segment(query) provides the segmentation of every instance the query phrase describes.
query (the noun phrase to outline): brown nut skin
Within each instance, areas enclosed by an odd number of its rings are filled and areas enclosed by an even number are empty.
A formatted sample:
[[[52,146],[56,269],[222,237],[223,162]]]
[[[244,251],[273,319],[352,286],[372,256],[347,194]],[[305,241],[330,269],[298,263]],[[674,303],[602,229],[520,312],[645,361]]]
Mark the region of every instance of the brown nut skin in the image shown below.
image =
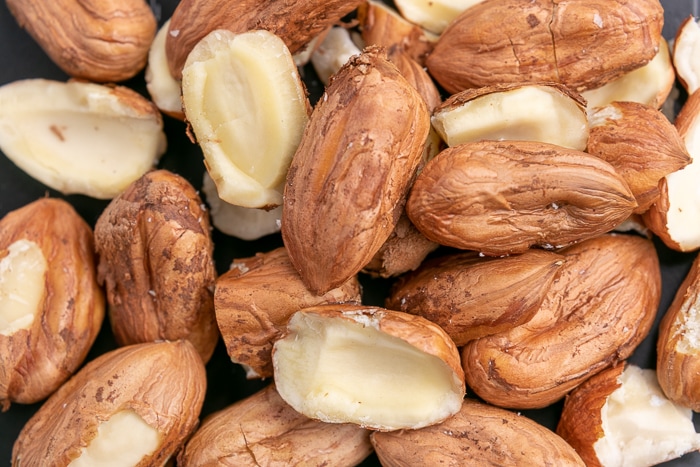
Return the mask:
[[[507,82],[528,81],[552,81],[561,83],[578,92],[599,86],[645,64],[652,59],[658,50],[663,24],[663,8],[658,0],[592,0],[584,2],[569,0],[508,0],[487,0],[466,10],[451,23],[439,38],[426,63],[430,73],[448,92],[455,93],[468,88]]]
[[[626,183],[609,163],[589,154],[546,143],[521,141],[484,141],[460,144],[446,149],[427,163],[414,182],[406,206],[406,212],[413,223],[428,239],[447,246],[476,251],[492,256],[521,253],[533,246],[559,248],[608,232],[629,217],[637,205]]]
[[[467,459],[470,465],[492,465],[516,467],[526,466],[539,467],[546,465],[569,466],[585,466],[580,456],[560,437],[547,428],[524,416],[467,398],[458,413],[439,424],[415,430],[400,430],[392,432],[374,432],[369,436],[382,466],[393,467],[448,465],[463,465]]]
[[[420,66],[424,66],[427,55],[432,51],[437,38],[430,37],[423,28],[410,22],[403,17],[394,9],[381,1],[369,0],[360,4],[357,9],[357,20],[362,39],[365,45],[375,45],[388,48],[397,47],[418,63]]]
[[[194,187],[182,177],[166,170],[155,170],[144,175],[110,202],[98,219],[95,228],[95,246],[99,257],[98,280],[105,285],[109,307],[109,317],[115,338],[120,345],[159,340],[172,340],[186,338],[192,341],[205,362],[211,357],[219,337],[214,310],[213,295],[216,272],[213,260],[213,247],[208,214]]]
[[[352,12],[362,1],[319,0],[287,1],[254,0],[242,2],[199,0],[182,0],[176,7],[171,17],[166,44],[166,54],[172,76],[180,80],[182,70],[188,55],[197,43],[210,32],[219,29],[228,29],[236,34],[255,29],[267,30],[279,36],[286,44],[292,54],[298,52],[317,36],[323,33],[346,15]]]
[[[672,206],[669,196],[668,178],[663,178],[659,185],[659,196],[656,201],[643,215],[643,220],[646,226],[663,241],[666,246],[673,250],[683,252],[694,251],[698,249],[698,239],[697,232],[691,231],[690,239],[683,239],[678,237],[688,237],[688,235],[678,235],[682,232],[669,232],[669,213],[673,213],[672,209],[678,209],[678,206]],[[700,91],[696,91],[689,96],[678,114],[674,123],[682,140],[693,137],[694,133],[700,130]],[[689,198],[695,195],[688,193]]]
[[[292,265],[284,246],[266,253],[259,253],[249,258],[235,259],[230,270],[220,276],[216,282],[214,301],[217,322],[228,353],[232,360],[247,367],[249,377],[267,378],[273,375],[271,356],[273,344],[282,334],[291,315],[300,309],[312,306],[331,303],[361,303],[361,287],[358,279],[355,275],[346,282],[322,295],[315,294],[308,290]]]
[[[361,272],[374,277],[388,278],[395,277],[418,268],[428,255],[437,249],[440,245],[429,240],[419,231],[415,227],[404,213],[400,218],[394,230],[379,250]]]
[[[621,384],[618,379],[626,367],[624,363],[610,367],[591,377],[566,396],[561,416],[555,432],[568,442],[579,454],[588,466],[602,466],[594,449],[594,445],[604,434],[602,423],[602,410],[609,397]]]
[[[358,464],[372,452],[368,431],[353,424],[330,424],[307,418],[296,411],[279,396],[273,383],[256,393],[208,416],[178,455],[177,464],[184,467],[247,466],[334,465],[353,466]]]
[[[700,309],[700,255],[693,262],[689,271],[681,285],[677,291],[673,301],[661,320],[659,326],[659,334],[657,340],[657,378],[661,387],[666,395],[671,401],[689,408],[696,412],[700,411],[700,348],[696,345],[698,318],[696,310]]]
[[[468,341],[507,330],[527,322],[537,312],[550,286],[557,277],[565,258],[559,254],[538,250],[530,250],[522,254],[500,258],[485,258],[471,252],[449,254],[426,261],[414,272],[400,277],[393,285],[385,305],[388,308],[419,315],[441,326],[459,347],[465,345]]]
[[[205,368],[196,350],[188,340],[137,344],[119,348],[101,355],[89,362],[46,401],[24,426],[13,446],[12,466],[45,465],[48,458],[55,465],[68,465],[97,434],[98,425],[116,413],[125,410],[132,410],[160,434],[160,445],[155,452],[138,463],[139,467],[162,465],[181,447],[197,425],[206,390],[206,375]]]
[[[553,283],[536,315],[527,323],[511,330],[472,341],[462,349],[462,361],[468,386],[484,400],[498,406],[521,409],[541,408],[560,400],[565,394],[592,375],[627,358],[648,334],[656,315],[661,293],[661,272],[654,244],[649,239],[625,234],[608,234],[577,244],[560,252],[566,257],[559,279]]]
[[[93,243],[93,231],[68,202],[59,199],[43,198],[9,213],[0,220],[0,260],[6,256],[8,246],[21,239],[31,240],[40,247],[48,266],[45,279],[44,298],[30,328],[19,330],[9,335],[0,335],[0,406],[3,411],[8,409],[11,402],[24,403],[36,403],[50,395],[76,371],[85,359],[100,330],[105,314],[105,301],[103,291],[98,285]]]
[[[588,117],[592,123],[589,129],[587,152],[602,158],[611,164],[627,183],[635,197],[638,205],[634,212],[639,214],[645,212],[660,196],[659,183],[666,175],[681,169],[692,161],[676,128],[662,112],[651,106],[633,102],[614,102],[606,106],[593,109]]]
[[[388,60],[382,49],[370,47],[344,65],[334,76],[311,116],[289,169],[285,185],[281,232],[283,240],[293,264],[310,290],[319,295],[341,284],[358,272],[369,262],[393,231],[404,208],[405,198],[420,163],[430,128],[430,117],[425,103],[418,93]]]
[[[70,76],[98,82],[117,82],[126,80],[136,75],[146,66],[149,49],[157,30],[156,18],[145,0],[56,0],[48,2],[40,0],[7,0],[7,6],[19,25],[27,31],[54,62]]]

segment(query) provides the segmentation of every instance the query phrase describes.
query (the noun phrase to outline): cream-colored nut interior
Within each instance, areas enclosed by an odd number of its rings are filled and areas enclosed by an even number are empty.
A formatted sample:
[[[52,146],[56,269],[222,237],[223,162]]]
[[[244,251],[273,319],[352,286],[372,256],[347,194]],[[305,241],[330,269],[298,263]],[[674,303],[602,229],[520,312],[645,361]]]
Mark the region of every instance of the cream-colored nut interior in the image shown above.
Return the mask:
[[[319,46],[311,55],[310,61],[322,83],[326,85],[329,83],[330,77],[336,73],[352,56],[359,55],[361,51],[354,41],[350,33],[346,28],[340,27],[333,27],[328,32],[326,36]]]
[[[628,365],[619,378],[620,385],[608,398],[601,412],[604,435],[594,445],[595,452],[604,467],[631,467],[652,466],[681,456],[686,453],[700,448],[700,435],[695,432],[691,410],[675,404],[666,398],[657,382],[655,371]]]
[[[62,82],[40,79],[29,79],[6,84],[0,88],[0,149],[19,167],[37,180],[63,193],[78,193],[107,200],[120,193],[131,183],[153,167],[166,145],[160,116],[156,110],[145,113],[146,99],[130,100],[114,93],[110,87],[86,82]]]
[[[679,244],[681,251],[693,251],[700,247],[700,185],[698,181],[700,177],[700,118],[696,118],[693,127],[683,136],[686,148],[693,159],[691,163],[680,170],[666,176],[669,208],[667,214],[667,221],[666,228],[671,238]]]
[[[47,262],[39,245],[29,240],[22,239],[10,244],[6,251],[6,255],[0,260],[0,335],[8,336],[22,329],[29,329],[36,317],[42,309],[45,295],[45,284],[47,268]]]
[[[282,205],[270,210],[237,206],[226,202],[219,197],[216,186],[210,176],[205,172],[203,179],[202,191],[208,204],[212,223],[217,229],[226,234],[245,240],[255,240],[267,235],[279,232],[281,228]]]
[[[700,316],[699,303],[696,301],[691,303],[687,308],[684,308],[682,313],[678,313],[676,317],[676,323],[671,327],[676,329],[679,334],[679,338],[676,342],[675,350],[680,353],[691,355],[695,355],[700,353]]]
[[[507,91],[490,93],[476,98],[463,104],[437,111],[432,118],[432,125],[450,147],[471,141],[486,140],[521,140],[545,142],[579,150],[585,149],[588,137],[588,125],[585,111],[572,98],[548,86],[529,85]]]
[[[448,366],[437,357],[423,352],[399,338],[391,336],[379,330],[371,318],[355,321],[345,319],[322,317],[311,313],[297,312],[291,319],[288,327],[290,334],[275,343],[273,357],[276,385],[281,396],[300,413],[323,421],[339,423],[350,422],[369,427],[384,429],[415,428],[429,425],[459,411],[463,396],[456,377]]]
[[[282,201],[282,188],[291,159],[295,152],[308,119],[306,95],[293,58],[284,42],[271,32],[259,30],[236,34],[226,30],[214,30],[198,43],[188,57],[182,73],[182,91],[185,112],[204,154],[208,171],[217,186],[220,198],[232,204],[252,208],[278,206]]]
[[[673,61],[677,74],[685,84],[688,94],[691,94],[700,88],[700,25],[697,21],[687,20],[674,41],[673,57]]]
[[[110,416],[110,418],[100,423],[97,428],[97,434],[81,452],[80,456],[72,460],[68,467],[131,467],[138,464],[144,457],[155,453],[161,443],[160,436],[157,430],[149,425],[137,414],[130,410],[122,410]]]
[[[442,32],[452,20],[469,7],[479,3],[484,0],[395,0],[395,4],[398,10],[404,18],[411,22],[419,25],[429,31],[438,34]]]
[[[581,93],[586,100],[588,109],[604,106],[617,101],[630,101],[658,107],[664,102],[657,102],[661,96],[668,92],[675,78],[675,73],[666,41],[662,39],[660,43],[659,50],[652,60],[643,66],[627,73],[620,77],[598,88],[587,90]]]
[[[167,20],[161,27],[157,33],[150,47],[148,57],[148,63],[145,72],[146,87],[153,101],[160,110],[171,115],[182,114],[181,83],[177,80],[171,75],[168,64],[165,49],[165,45],[169,28],[170,20]]]

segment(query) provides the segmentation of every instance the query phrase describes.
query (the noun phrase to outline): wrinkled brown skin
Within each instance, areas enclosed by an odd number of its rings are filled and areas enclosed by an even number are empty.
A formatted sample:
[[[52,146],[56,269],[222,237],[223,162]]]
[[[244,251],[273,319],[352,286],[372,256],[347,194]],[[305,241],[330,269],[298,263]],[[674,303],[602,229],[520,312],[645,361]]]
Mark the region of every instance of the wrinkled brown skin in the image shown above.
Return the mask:
[[[14,402],[26,404],[39,402],[51,394],[78,369],[86,357],[100,330],[105,314],[105,298],[97,280],[92,229],[66,201],[44,197],[9,213],[0,222],[0,261],[5,257],[11,244],[22,239],[33,241],[41,248],[47,264],[43,303],[30,328],[18,331],[8,336],[0,335],[0,406],[4,412]]]
[[[55,64],[70,76],[98,82],[119,82],[129,79],[145,68],[149,50],[157,29],[156,18],[145,0],[6,0],[7,6],[19,25],[29,33]]]
[[[389,278],[395,277],[418,268],[428,255],[440,246],[436,243],[429,240],[419,232],[404,213],[400,218],[394,230],[370,262],[360,271],[373,277]]]
[[[610,163],[628,184],[638,204],[635,213],[644,213],[660,197],[659,182],[667,175],[681,169],[691,162],[691,158],[675,126],[669,122],[666,116],[654,107],[634,102],[615,102],[606,107],[594,109],[592,119],[596,120],[599,112],[607,112],[612,108],[622,116],[618,119],[606,118],[604,122],[590,125],[587,152],[597,156]]]
[[[273,373],[271,358],[272,346],[283,332],[286,324],[292,314],[300,309],[316,305],[331,303],[361,303],[361,288],[358,278],[354,276],[337,288],[333,289],[322,295],[317,295],[308,290],[291,264],[285,248],[281,247],[266,253],[258,253],[254,257],[237,259],[233,263],[232,268],[217,279],[214,298],[215,311],[218,325],[229,355],[234,362],[245,365],[251,369],[261,378],[272,377]]]
[[[458,413],[439,424],[415,430],[399,430],[391,432],[374,432],[369,436],[382,466],[389,467],[417,467],[442,465],[449,466],[471,465],[508,467],[577,466],[581,467],[585,465],[577,453],[564,440],[547,428],[524,416],[467,398]]]
[[[429,260],[414,272],[403,276],[394,283],[386,302],[387,308],[419,315],[441,326],[450,336],[458,347],[465,345],[468,341],[507,330],[527,322],[538,310],[551,284],[557,278],[565,257],[556,253],[539,250],[530,250],[522,254],[500,258],[485,258],[471,252],[450,254]]]
[[[435,44],[435,40],[430,38],[421,27],[406,20],[393,8],[379,1],[371,0],[360,3],[357,9],[357,20],[362,39],[366,46],[373,45],[389,48],[397,47],[418,63],[421,67],[425,66],[425,61]]]
[[[605,435],[602,426],[602,410],[609,396],[621,385],[618,379],[624,370],[626,364],[622,363],[606,369],[588,379],[566,396],[560,419],[556,428],[556,433],[566,441],[574,448],[589,467],[603,467],[595,453],[594,444]]]
[[[430,128],[430,117],[425,103],[417,92],[388,60],[381,49],[372,47],[354,57],[335,74],[311,116],[289,169],[285,185],[281,232],[283,240],[293,264],[310,290],[321,294],[343,283],[367,265],[393,231],[404,208],[406,195],[420,163]]]
[[[666,246],[673,250],[683,252],[690,250],[679,243],[674,237],[675,233],[668,231],[667,222],[667,214],[672,207],[668,195],[667,179],[663,178],[660,182],[659,187],[660,194],[656,201],[643,215],[643,221],[648,228],[661,239]],[[677,116],[674,124],[678,131],[679,135],[683,141],[691,132],[696,132],[700,131],[700,91],[697,91],[690,95]]]
[[[532,246],[559,248],[608,232],[629,217],[637,205],[626,183],[610,164],[593,155],[546,143],[519,141],[484,141],[466,143],[445,149],[426,164],[413,185],[406,206],[406,212],[413,223],[428,239],[447,246],[480,252],[488,256],[522,253]]]
[[[658,50],[663,24],[663,8],[658,0],[592,0],[584,2],[572,0],[487,0],[468,9],[452,22],[441,35],[426,62],[431,75],[451,94],[465,89],[507,82],[552,81],[562,83],[577,92],[598,87],[650,61]]]
[[[102,213],[95,226],[95,244],[99,258],[98,279],[106,288],[111,326],[116,340],[121,345],[160,340],[172,340],[186,338],[192,341],[205,362],[211,357],[219,337],[214,311],[213,294],[216,272],[213,260],[213,248],[208,215],[195,189],[182,177],[166,170],[156,170],[145,174],[111,202]]]
[[[657,376],[659,383],[665,394],[674,403],[690,408],[696,412],[700,411],[700,350],[681,351],[677,348],[678,344],[690,340],[685,334],[684,326],[690,326],[697,329],[698,317],[693,310],[700,310],[700,255],[694,261],[683,282],[676,293],[673,301],[660,322],[657,344]]]
[[[292,54],[303,49],[310,41],[353,11],[363,0],[342,1],[338,0],[247,0],[241,1],[213,0],[182,0],[173,12],[166,41],[166,55],[172,76],[179,80],[188,55],[197,43],[210,32],[219,29],[226,29],[236,33],[257,29],[267,30],[279,36],[285,43]]]
[[[494,405],[517,409],[542,408],[559,400],[568,392],[596,373],[627,358],[647,335],[654,321],[660,299],[661,275],[657,254],[652,241],[638,236],[609,234],[570,247],[560,252],[567,257],[559,278],[553,283],[536,315],[527,323],[507,331],[470,342],[463,348],[462,359],[467,383],[477,395]]]
[[[310,419],[296,411],[280,397],[272,383],[265,388],[250,396],[208,416],[178,455],[178,465],[183,467],[252,466],[321,466],[325,465],[352,466],[357,465],[373,451],[369,439],[369,431],[353,424],[330,424]]]
[[[394,46],[387,49],[387,54],[388,58],[397,68],[400,72],[417,91],[423,98],[428,106],[428,110],[432,113],[434,109],[442,103],[442,99],[439,90],[430,76],[424,68],[402,48],[398,46]]]
[[[98,425],[119,411],[131,410],[159,432],[162,441],[155,453],[142,459],[136,466],[143,467],[161,465],[179,449],[197,426],[206,391],[206,370],[196,350],[189,341],[181,340],[173,342],[145,343],[119,348],[101,355],[91,361],[49,398],[24,426],[13,446],[12,466],[45,465],[50,458],[52,465],[68,465],[97,434]]]

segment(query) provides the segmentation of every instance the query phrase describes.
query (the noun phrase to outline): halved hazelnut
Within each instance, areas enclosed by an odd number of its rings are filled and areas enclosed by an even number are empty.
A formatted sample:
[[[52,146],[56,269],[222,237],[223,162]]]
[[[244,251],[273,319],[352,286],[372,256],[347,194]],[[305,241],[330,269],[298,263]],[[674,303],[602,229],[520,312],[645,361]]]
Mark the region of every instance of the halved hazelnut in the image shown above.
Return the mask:
[[[229,203],[246,207],[271,208],[281,204],[285,176],[306,124],[310,109],[304,86],[289,49],[279,37],[265,30],[254,30],[239,34],[226,30],[214,30],[199,42],[189,55],[182,73],[182,89],[185,114],[203,151],[207,169],[217,187],[220,197]]]
[[[145,72],[146,87],[154,103],[163,113],[179,120],[184,120],[185,116],[182,108],[181,87],[180,81],[175,79],[170,73],[167,60],[165,53],[165,43],[170,22],[168,19],[158,31],[149,49],[148,60]]]
[[[17,166],[42,183],[65,194],[78,193],[101,199],[109,199],[114,197],[156,164],[157,158],[165,152],[166,141],[162,126],[162,117],[156,106],[139,94],[125,87],[115,87],[79,81],[62,82],[42,79],[26,79],[0,86],[0,148]]]
[[[463,375],[456,346],[440,327],[421,317],[375,307],[344,305],[327,305],[303,309],[294,314],[288,323],[286,336],[276,341],[273,350],[274,377],[279,392],[283,399],[298,411],[309,417],[332,423],[355,423],[370,429],[389,430],[424,427],[439,422],[459,411],[465,392]]]
[[[680,26],[675,37],[673,51],[673,63],[679,80],[689,94],[693,93],[700,88],[700,25],[693,16],[689,16]]]
[[[588,136],[588,127],[585,102],[580,96],[569,91],[564,86],[549,84],[508,84],[465,90],[450,97],[440,106],[434,110],[431,122],[448,146],[456,146],[463,143],[481,140],[523,140],[550,143],[573,149],[584,150]]]

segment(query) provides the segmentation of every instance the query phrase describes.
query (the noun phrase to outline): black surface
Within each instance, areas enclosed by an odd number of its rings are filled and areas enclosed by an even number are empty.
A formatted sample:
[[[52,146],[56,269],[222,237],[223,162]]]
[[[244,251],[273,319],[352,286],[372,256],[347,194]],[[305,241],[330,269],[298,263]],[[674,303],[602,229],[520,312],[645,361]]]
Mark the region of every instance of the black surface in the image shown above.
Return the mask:
[[[44,78],[64,80],[68,77],[56,67],[26,33],[18,27],[8,11],[5,2],[0,2],[0,85],[23,78]],[[13,165],[4,155],[0,154],[0,216],[46,195],[67,198],[89,223],[93,225],[106,203],[82,196],[63,196],[37,182]],[[208,366],[209,387],[202,415],[208,414],[260,389],[266,383],[246,380],[242,369],[230,362],[221,343]],[[169,147],[159,166],[181,174],[199,188],[204,169],[201,151],[186,138],[184,123],[165,117],[165,128],[168,135]],[[682,254],[671,251],[657,241],[663,276],[663,293],[656,324],[669,305],[678,286],[688,270],[695,253]],[[250,256],[257,251],[265,251],[282,244],[278,235],[272,235],[255,242],[242,242],[215,232],[217,266],[220,272],[225,271],[233,258]],[[0,413],[0,465],[9,465],[12,446],[22,426],[37,409],[40,404],[28,405],[13,404],[8,412]],[[672,37],[682,19],[691,14],[698,15],[698,0],[668,0],[662,2],[666,10],[666,25],[664,31],[665,37]],[[657,332],[656,325],[649,336],[639,347],[630,361],[643,367],[653,368],[655,363],[655,343]],[[365,301],[369,304],[381,304],[388,282],[370,280],[366,277],[362,279],[365,289]],[[544,410],[524,411],[524,414],[553,429],[559,416],[562,404],[556,404]],[[89,358],[114,348],[115,345],[106,322]],[[149,1],[161,23],[170,16],[178,1]],[[680,459],[663,464],[670,466],[700,466],[700,454],[692,453]],[[145,94],[144,77],[140,75],[125,84]],[[373,455],[362,465],[371,466],[380,465]],[[318,88],[318,82],[308,82],[312,88]],[[695,423],[700,430],[700,419],[696,414]],[[313,73],[306,73],[307,77],[313,77]]]

